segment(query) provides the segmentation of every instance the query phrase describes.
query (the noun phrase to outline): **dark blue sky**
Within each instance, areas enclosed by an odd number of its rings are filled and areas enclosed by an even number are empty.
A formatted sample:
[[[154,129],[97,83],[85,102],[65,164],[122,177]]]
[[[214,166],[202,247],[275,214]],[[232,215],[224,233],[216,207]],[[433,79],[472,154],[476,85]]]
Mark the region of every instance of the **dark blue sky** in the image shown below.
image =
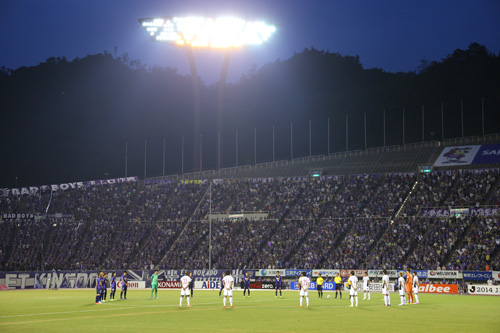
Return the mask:
[[[0,65],[13,69],[23,66],[35,65],[50,57],[66,56],[69,60],[105,51],[114,53],[114,46],[118,46],[118,56],[128,52],[130,59],[139,59],[145,64],[175,67],[182,74],[189,74],[189,68],[185,51],[174,47],[152,42],[137,20],[142,17],[165,16],[180,16],[190,14],[211,15],[232,14],[249,19],[261,19],[277,26],[278,30],[266,45],[247,47],[233,52],[229,69],[228,80],[235,81],[255,64],[259,67],[277,59],[288,59],[294,53],[311,46],[345,55],[359,55],[365,68],[377,67],[391,72],[415,70],[421,59],[440,60],[457,48],[466,48],[472,42],[479,42],[498,55],[500,51],[500,0],[382,0],[378,1],[358,0],[311,0],[307,1],[287,0],[218,1],[214,0],[91,0],[81,1],[59,0],[0,0]],[[205,82],[212,83],[218,80],[223,58],[222,52],[208,51],[197,51],[195,55],[199,74]]]

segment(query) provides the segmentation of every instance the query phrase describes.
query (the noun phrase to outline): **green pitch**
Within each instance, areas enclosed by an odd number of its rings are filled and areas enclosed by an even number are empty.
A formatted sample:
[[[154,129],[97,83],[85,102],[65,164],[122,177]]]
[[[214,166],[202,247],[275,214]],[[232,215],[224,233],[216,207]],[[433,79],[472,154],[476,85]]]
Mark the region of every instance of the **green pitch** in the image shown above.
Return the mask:
[[[254,291],[250,298],[242,296],[242,291],[234,291],[234,308],[223,308],[217,291],[196,291],[188,309],[184,300],[183,308],[179,308],[179,291],[158,291],[159,299],[150,299],[150,290],[128,292],[128,300],[109,302],[99,305],[92,303],[95,299],[94,290],[26,290],[0,292],[0,332],[21,331],[137,331],[218,331],[227,330],[233,332],[302,331],[331,331],[335,330],[352,331],[424,331],[455,332],[459,331],[500,332],[500,297],[482,296],[420,295],[420,305],[398,306],[399,298],[395,293],[391,295],[392,307],[383,307],[383,296],[378,293],[372,293],[370,301],[359,298],[359,307],[350,309],[348,296],[344,292],[342,300],[331,298],[318,299],[316,292],[311,292],[310,308],[299,308],[298,291],[285,291],[283,297],[275,298],[274,291]]]

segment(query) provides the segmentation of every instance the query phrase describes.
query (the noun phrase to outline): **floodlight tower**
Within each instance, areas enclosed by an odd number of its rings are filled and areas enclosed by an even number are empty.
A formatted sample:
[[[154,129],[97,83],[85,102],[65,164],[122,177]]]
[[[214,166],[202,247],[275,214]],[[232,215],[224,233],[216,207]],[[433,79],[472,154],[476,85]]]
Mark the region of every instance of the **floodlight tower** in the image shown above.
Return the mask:
[[[217,169],[220,169],[221,150],[220,152],[221,140],[223,104],[224,98],[224,90],[231,53],[232,49],[240,48],[246,45],[258,45],[264,43],[276,31],[275,27],[260,21],[247,21],[237,18],[225,16],[216,18],[194,17],[176,17],[167,16],[152,18],[139,18],[140,25],[147,31],[153,41],[161,42],[186,49],[193,83],[194,103],[193,163],[195,172],[199,165],[201,172],[200,135],[200,100],[199,83],[193,51],[194,48],[206,48],[220,50],[225,50],[225,54],[218,88],[217,107],[217,132],[218,136],[217,153]]]

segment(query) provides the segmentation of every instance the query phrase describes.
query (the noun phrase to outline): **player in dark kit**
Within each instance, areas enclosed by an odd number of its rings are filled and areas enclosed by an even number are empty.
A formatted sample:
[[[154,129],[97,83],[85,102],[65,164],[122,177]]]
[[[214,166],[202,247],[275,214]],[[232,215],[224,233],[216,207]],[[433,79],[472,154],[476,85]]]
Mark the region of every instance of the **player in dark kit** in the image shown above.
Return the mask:
[[[225,273],[222,273],[222,278],[221,276],[220,282],[221,286],[219,292],[219,298],[221,295],[221,293],[224,287],[223,280],[225,276]]]
[[[128,286],[127,287],[128,280],[126,271],[124,271],[122,276],[121,279],[122,282],[121,291],[120,299],[127,299],[126,294],[127,294],[127,290]]]
[[[101,271],[98,275],[96,282],[96,297],[95,304],[102,304],[101,300],[100,300],[102,289],[102,283],[101,281],[102,273]]]
[[[103,276],[102,280],[101,278],[102,286],[101,301],[104,302],[106,302],[107,294],[107,283],[109,282],[107,276],[109,275],[106,273],[104,273]]]
[[[243,296],[245,296],[245,293],[248,289],[248,297],[250,297],[250,279],[249,274],[250,273],[246,272],[244,277],[243,279],[244,285],[244,289]]]
[[[116,272],[113,272],[112,275],[110,283],[111,292],[110,293],[110,301],[114,301],[114,298],[116,290]]]
[[[276,274],[275,279],[275,297],[277,297],[278,290],[279,288],[280,296],[281,298],[282,294],[282,277],[280,275],[279,270]]]
[[[189,282],[189,286],[191,298],[193,298],[194,284],[195,284],[194,281],[195,281],[193,275],[192,271],[191,273],[190,271],[189,276],[191,279],[190,284]]]

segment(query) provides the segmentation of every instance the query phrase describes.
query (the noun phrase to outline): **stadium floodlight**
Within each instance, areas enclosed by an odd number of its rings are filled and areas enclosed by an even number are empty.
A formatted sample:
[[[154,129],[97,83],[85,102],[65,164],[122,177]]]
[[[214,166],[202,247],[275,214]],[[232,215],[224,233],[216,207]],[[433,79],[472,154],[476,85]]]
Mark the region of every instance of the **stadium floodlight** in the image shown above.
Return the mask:
[[[217,115],[217,130],[219,138],[217,148],[217,169],[221,168],[221,142],[224,89],[231,51],[248,45],[260,45],[267,41],[276,30],[275,26],[267,24],[261,21],[247,21],[239,18],[228,16],[222,16],[218,18],[193,16],[182,17],[162,16],[164,17],[144,18],[138,19],[141,25],[153,41],[165,43],[186,49],[193,82],[194,100],[194,124],[193,147],[193,158],[194,170],[199,166],[199,171],[202,171],[200,120],[199,82],[193,53],[193,49],[198,48],[225,50],[225,55],[222,67],[218,90]]]
[[[168,17],[146,18],[139,19],[139,22],[149,35],[153,41],[169,43],[180,47],[187,46],[218,49],[237,48],[247,45],[260,45],[267,41],[276,30],[276,28],[261,21],[247,21],[238,18],[226,16],[216,18],[192,17]]]

